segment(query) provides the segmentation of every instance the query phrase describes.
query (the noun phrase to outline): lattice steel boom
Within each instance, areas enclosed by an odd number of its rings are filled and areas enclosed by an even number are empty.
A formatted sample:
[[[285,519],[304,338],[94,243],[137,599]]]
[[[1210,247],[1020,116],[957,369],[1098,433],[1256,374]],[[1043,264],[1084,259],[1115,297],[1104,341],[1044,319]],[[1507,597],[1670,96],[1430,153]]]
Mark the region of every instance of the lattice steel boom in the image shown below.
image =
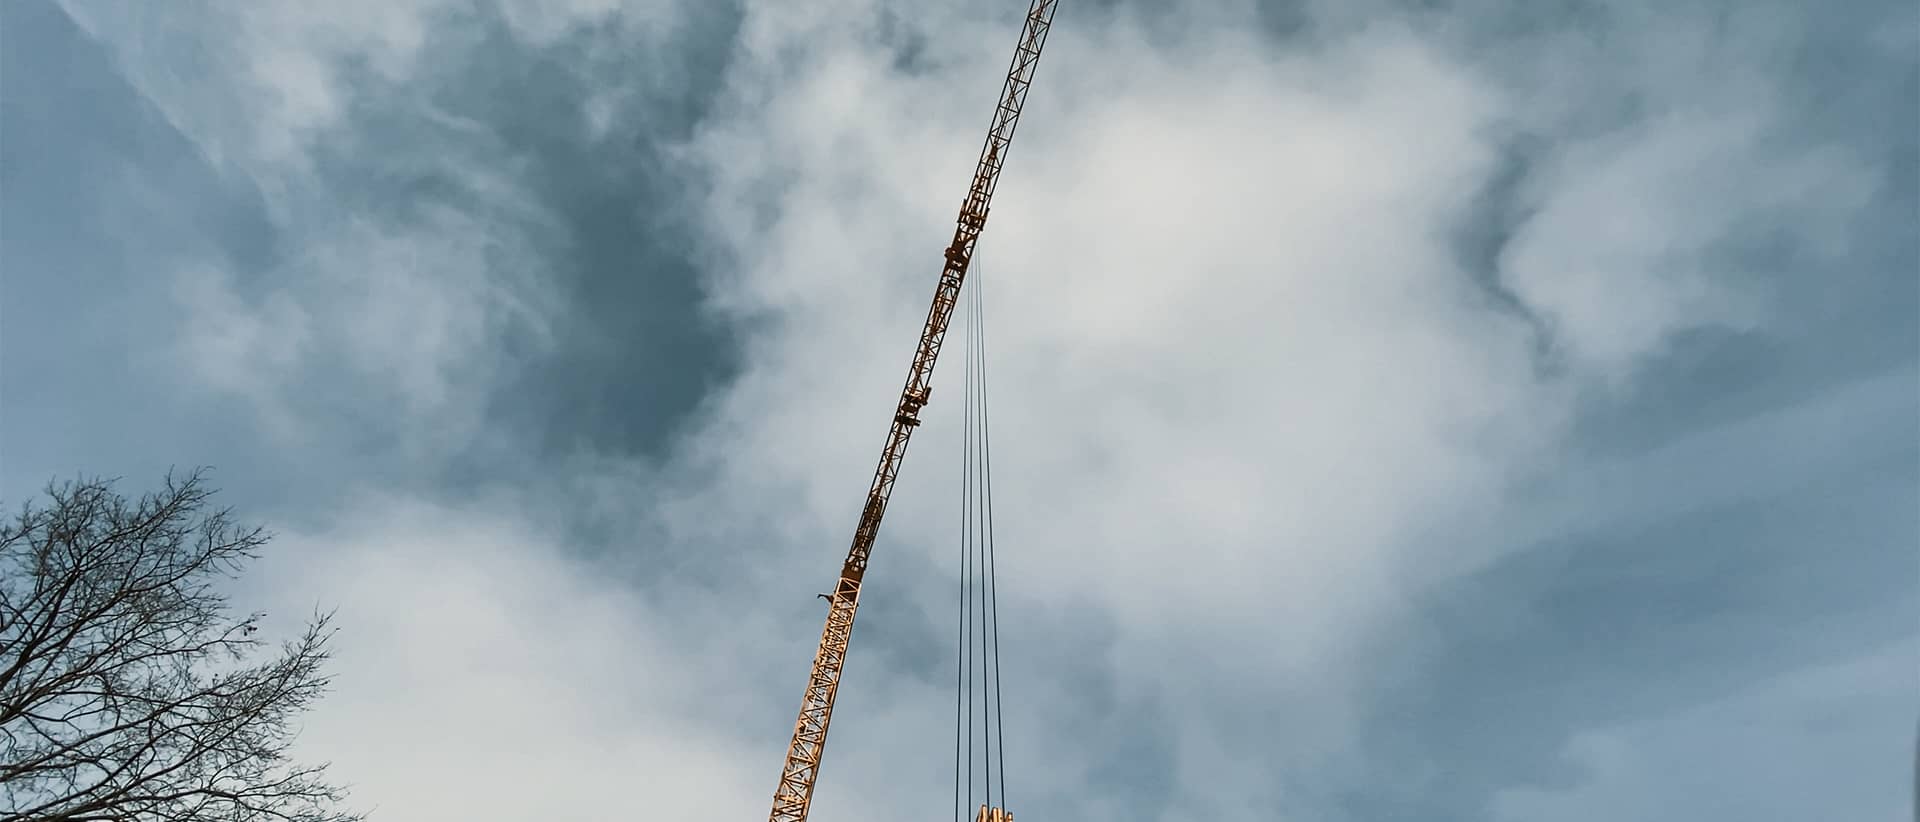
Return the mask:
[[[930,379],[960,292],[1040,56],[1058,0],[1032,0],[970,189],[961,208],[953,238],[944,255],[945,263],[868,497],[839,580],[829,600],[829,611],[772,806],[770,822],[801,822],[807,818],[868,560],[913,429],[919,425],[919,413],[930,397]]]

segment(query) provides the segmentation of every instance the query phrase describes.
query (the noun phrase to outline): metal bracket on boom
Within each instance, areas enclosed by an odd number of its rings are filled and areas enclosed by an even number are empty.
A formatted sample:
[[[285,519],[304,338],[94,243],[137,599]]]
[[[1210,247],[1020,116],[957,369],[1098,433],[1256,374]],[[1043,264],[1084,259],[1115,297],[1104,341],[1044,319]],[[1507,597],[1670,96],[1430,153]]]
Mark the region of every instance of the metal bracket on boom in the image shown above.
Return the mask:
[[[918,413],[930,399],[931,391],[931,385],[922,388],[909,390],[903,395],[899,411],[896,416],[896,422],[912,427],[919,425]]]

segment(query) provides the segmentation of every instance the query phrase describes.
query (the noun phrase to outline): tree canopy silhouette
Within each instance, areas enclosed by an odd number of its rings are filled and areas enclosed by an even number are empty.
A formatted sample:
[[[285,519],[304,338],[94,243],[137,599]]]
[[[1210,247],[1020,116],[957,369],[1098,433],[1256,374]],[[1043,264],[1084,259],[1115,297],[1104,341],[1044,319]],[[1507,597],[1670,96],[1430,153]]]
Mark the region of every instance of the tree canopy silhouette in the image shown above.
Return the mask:
[[[208,508],[212,493],[197,470],[133,501],[116,493],[110,480],[80,481],[51,486],[42,502],[26,504],[14,519],[0,524],[0,822],[87,822],[109,820],[348,822],[361,817],[341,808],[343,791],[325,781],[325,765],[301,765],[291,761],[292,721],[327,689],[328,615],[315,616],[301,635],[272,651],[257,635],[262,614],[233,617],[222,588],[270,538],[261,528],[237,525],[227,510]]]

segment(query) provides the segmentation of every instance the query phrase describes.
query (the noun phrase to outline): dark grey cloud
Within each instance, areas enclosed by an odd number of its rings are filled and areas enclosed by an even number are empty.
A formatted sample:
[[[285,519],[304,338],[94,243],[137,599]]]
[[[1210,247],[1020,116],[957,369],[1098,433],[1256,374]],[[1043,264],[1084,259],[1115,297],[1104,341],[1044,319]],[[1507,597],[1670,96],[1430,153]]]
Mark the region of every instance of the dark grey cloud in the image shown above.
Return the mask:
[[[693,126],[720,75],[738,11],[723,3],[693,10],[671,52],[622,58],[620,35],[605,26],[575,31],[556,43],[536,44],[514,37],[498,17],[435,29],[421,48],[432,69],[395,82],[368,65],[344,69],[355,97],[342,118],[315,141],[313,176],[294,224],[362,219],[403,231],[445,210],[489,209],[457,176],[472,166],[505,168],[551,221],[523,226],[546,267],[536,287],[559,303],[550,341],[538,346],[509,326],[460,357],[495,364],[501,376],[464,401],[480,404],[490,442],[463,449],[445,464],[422,466],[391,458],[409,429],[355,370],[315,357],[301,377],[302,402],[325,423],[336,446],[290,458],[258,429],[248,409],[192,389],[162,352],[192,315],[176,298],[172,272],[184,265],[209,264],[231,271],[236,296],[259,302],[307,277],[285,223],[271,217],[259,170],[218,166],[124,78],[127,70],[194,72],[195,51],[157,51],[158,65],[120,65],[51,3],[34,0],[7,7],[6,137],[8,495],[19,495],[53,474],[83,469],[144,476],[171,464],[215,463],[237,493],[262,500],[316,493],[359,477],[410,476],[458,487],[574,454],[658,456],[672,432],[736,358],[724,325],[706,314],[688,235],[682,185],[664,153]],[[633,92],[609,108],[602,135],[580,117],[590,97],[612,87]],[[153,38],[170,36],[158,18],[146,26]],[[579,54],[603,55],[582,66]]]
[[[392,157],[392,152],[469,151],[469,144],[419,113],[424,104],[486,138],[473,161],[510,163],[518,181],[558,222],[541,253],[553,269],[549,287],[562,299],[551,352],[523,357],[520,367],[490,390],[487,425],[507,427],[537,455],[595,454],[658,457],[676,423],[693,408],[711,384],[726,377],[735,354],[725,328],[704,313],[681,184],[664,152],[696,123],[721,74],[738,13],[723,3],[692,11],[692,24],[671,53],[641,60],[619,58],[623,40],[606,26],[575,31],[548,45],[519,42],[500,20],[489,20],[447,42],[429,42],[421,59],[437,66],[432,73],[367,98],[338,129],[350,139],[322,148],[323,165],[336,192],[354,209],[375,214],[438,204],[458,205],[461,192],[452,180],[410,173],[424,158]],[[637,101],[612,112],[605,134],[593,135],[580,113],[607,88],[636,88]],[[505,338],[474,356],[514,356],[515,342]],[[627,74],[663,66],[677,70],[672,77],[631,77]]]

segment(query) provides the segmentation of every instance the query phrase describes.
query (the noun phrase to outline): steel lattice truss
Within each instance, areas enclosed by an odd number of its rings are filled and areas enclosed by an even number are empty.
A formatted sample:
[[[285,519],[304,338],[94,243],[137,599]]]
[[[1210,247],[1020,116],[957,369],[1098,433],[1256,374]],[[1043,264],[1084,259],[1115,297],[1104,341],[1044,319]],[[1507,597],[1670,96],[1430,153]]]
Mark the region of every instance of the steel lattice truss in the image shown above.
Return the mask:
[[[1032,0],[974,177],[960,211],[952,241],[943,254],[945,262],[896,413],[840,578],[831,597],[827,618],[772,806],[770,822],[801,822],[807,818],[857,608],[863,576],[912,432],[920,423],[919,414],[930,398],[930,380],[982,229],[1059,0]]]

